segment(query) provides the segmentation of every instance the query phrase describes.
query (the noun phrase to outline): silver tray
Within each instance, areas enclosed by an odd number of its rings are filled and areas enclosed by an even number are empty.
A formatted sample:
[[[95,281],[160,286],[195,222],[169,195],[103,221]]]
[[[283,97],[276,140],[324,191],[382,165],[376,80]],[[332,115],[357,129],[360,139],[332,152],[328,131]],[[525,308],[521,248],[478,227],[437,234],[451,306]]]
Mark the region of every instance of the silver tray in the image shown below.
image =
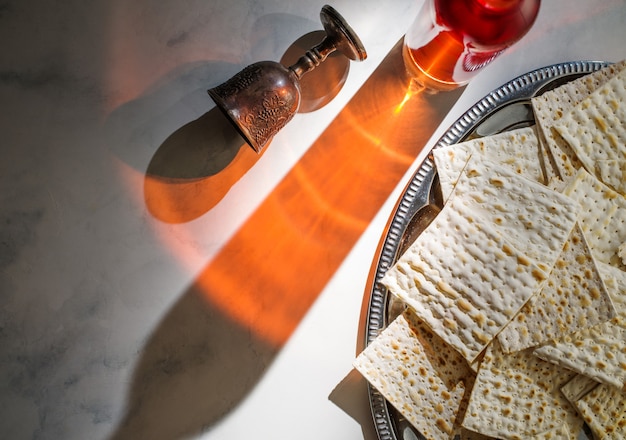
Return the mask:
[[[533,125],[535,121],[530,99],[585,74],[601,69],[610,63],[600,61],[576,61],[553,65],[532,71],[518,77],[491,92],[468,110],[452,125],[432,149],[525,126]],[[386,271],[393,265],[409,240],[407,236],[416,237],[429,221],[411,221],[414,217],[421,216],[427,204],[442,207],[437,175],[430,153],[409,181],[397,203],[386,227],[373,262],[365,293],[368,302],[364,325],[365,344],[368,345],[397,313],[392,304],[386,288],[380,282]],[[424,438],[402,418],[374,387],[369,386],[369,400],[374,423],[380,440],[412,440]],[[582,432],[580,439],[588,438]]]

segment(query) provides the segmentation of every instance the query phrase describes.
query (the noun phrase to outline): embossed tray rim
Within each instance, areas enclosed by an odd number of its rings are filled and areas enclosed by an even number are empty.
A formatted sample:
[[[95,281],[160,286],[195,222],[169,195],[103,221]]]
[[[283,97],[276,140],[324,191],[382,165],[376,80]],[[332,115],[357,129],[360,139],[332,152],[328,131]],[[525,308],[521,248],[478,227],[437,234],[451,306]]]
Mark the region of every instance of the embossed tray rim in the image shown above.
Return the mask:
[[[387,324],[387,308],[389,301],[387,290],[379,283],[383,275],[395,262],[400,241],[409,221],[415,212],[427,203],[435,173],[434,165],[430,153],[416,171],[403,191],[391,215],[375,257],[365,292],[368,302],[364,325],[365,346],[369,344]],[[467,138],[473,130],[503,108],[517,102],[528,102],[531,97],[538,95],[558,82],[566,82],[579,76],[601,69],[610,63],[602,61],[573,61],[551,65],[528,72],[515,78],[489,93],[465,112],[441,137],[434,145],[433,149],[460,142]],[[387,401],[375,388],[368,384],[368,390],[371,412],[379,440],[399,440],[397,429],[398,421],[394,417]]]

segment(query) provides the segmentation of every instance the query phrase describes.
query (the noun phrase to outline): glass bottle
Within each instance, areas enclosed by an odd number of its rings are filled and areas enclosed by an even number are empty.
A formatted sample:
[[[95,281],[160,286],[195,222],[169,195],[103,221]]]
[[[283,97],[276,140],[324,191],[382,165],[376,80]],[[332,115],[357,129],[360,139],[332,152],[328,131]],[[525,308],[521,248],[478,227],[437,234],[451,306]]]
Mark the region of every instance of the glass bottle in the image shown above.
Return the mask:
[[[425,0],[423,7],[404,38],[403,55],[406,67],[411,77],[418,83],[428,89],[439,91],[452,90],[467,83],[481,69],[488,64],[506,49],[523,37],[534,23],[540,7],[540,0]]]

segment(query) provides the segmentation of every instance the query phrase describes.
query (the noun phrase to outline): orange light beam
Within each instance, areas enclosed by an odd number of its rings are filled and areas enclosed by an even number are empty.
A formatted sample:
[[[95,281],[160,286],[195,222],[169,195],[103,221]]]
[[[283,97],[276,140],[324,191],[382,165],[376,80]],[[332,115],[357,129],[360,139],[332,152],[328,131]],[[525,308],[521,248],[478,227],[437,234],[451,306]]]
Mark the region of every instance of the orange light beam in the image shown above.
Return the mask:
[[[399,45],[398,44],[339,115],[197,278],[195,284],[210,303],[263,339],[279,347],[284,344],[386,200],[458,96],[453,94],[437,97],[419,95],[405,102],[401,112],[394,111],[407,93]]]

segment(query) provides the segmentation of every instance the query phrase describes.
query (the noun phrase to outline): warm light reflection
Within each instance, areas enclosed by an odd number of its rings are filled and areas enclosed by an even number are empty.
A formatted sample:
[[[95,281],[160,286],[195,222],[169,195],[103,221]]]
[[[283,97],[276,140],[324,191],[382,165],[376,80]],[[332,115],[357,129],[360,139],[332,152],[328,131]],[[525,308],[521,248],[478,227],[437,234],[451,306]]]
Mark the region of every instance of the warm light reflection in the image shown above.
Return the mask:
[[[401,74],[403,68],[399,50],[394,50],[336,119],[196,279],[207,300],[262,338],[278,346],[284,344],[399,181],[454,101],[452,94],[445,102],[433,101],[426,97],[405,101],[402,112],[395,111],[406,94],[406,83]]]
[[[402,100],[395,109],[394,113],[397,114],[401,112],[406,104],[416,95],[424,93],[425,87],[421,84],[413,80],[409,80],[409,85],[407,86],[407,90]]]
[[[398,105],[394,111],[394,114],[397,114],[401,112],[406,103],[410,100],[413,95],[409,89],[405,95],[401,102]]]
[[[285,343],[405,173],[458,96],[454,94],[443,94],[438,97],[425,94],[413,94],[408,97],[399,44],[383,62],[341,113],[234,235],[196,277],[193,291],[201,291],[206,301],[261,339],[279,348]],[[144,185],[147,204],[151,212],[159,211],[159,218],[179,221],[202,209],[202,185],[217,185],[222,178],[228,184],[228,169],[214,176],[185,184],[146,177]],[[194,237],[188,237],[187,245],[181,244],[179,232],[179,240],[163,237],[167,246],[183,260],[196,261],[185,254]]]

